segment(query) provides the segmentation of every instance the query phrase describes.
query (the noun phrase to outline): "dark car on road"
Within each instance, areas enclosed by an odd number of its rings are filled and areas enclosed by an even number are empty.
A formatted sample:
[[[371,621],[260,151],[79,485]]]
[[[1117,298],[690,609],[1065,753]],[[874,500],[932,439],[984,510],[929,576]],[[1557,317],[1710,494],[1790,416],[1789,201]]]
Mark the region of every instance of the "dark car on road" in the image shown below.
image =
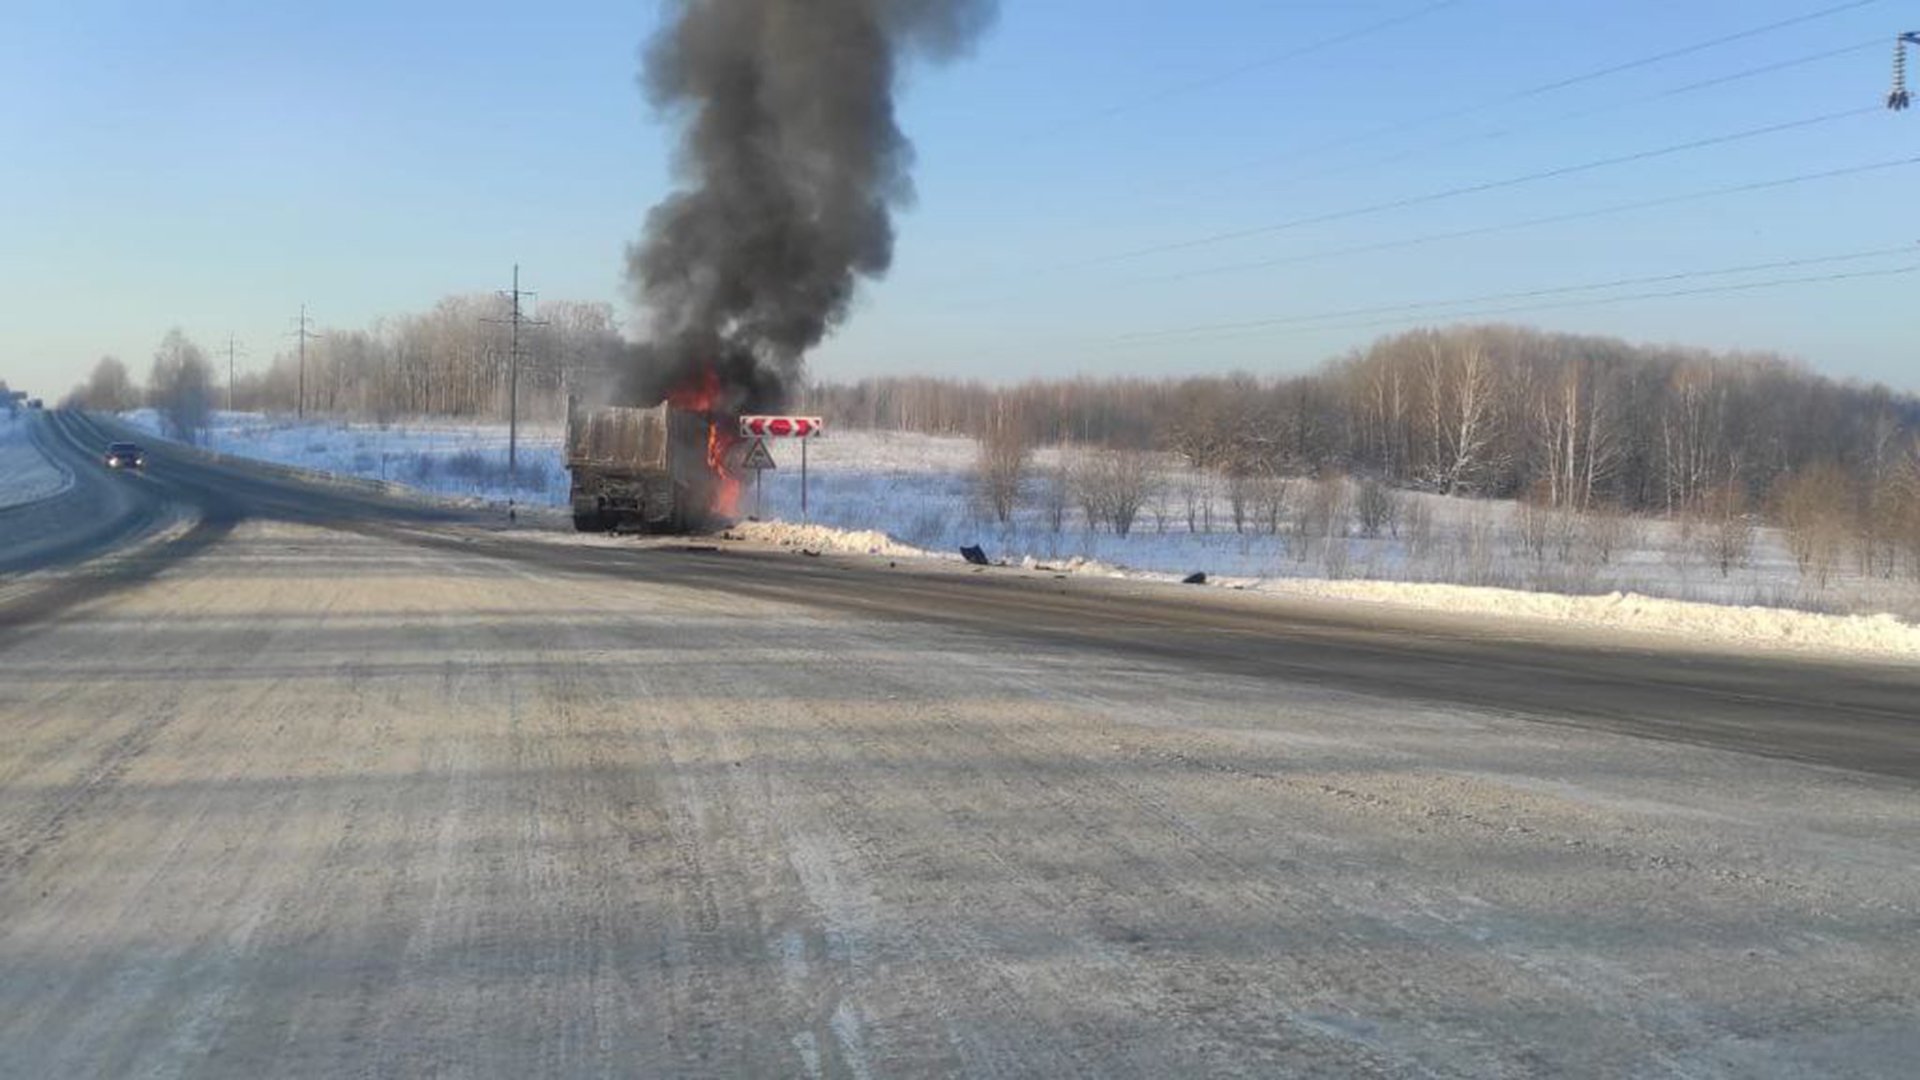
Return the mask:
[[[128,442],[116,442],[109,445],[104,456],[104,465],[110,469],[126,469],[143,470],[146,458],[145,451],[139,445]]]

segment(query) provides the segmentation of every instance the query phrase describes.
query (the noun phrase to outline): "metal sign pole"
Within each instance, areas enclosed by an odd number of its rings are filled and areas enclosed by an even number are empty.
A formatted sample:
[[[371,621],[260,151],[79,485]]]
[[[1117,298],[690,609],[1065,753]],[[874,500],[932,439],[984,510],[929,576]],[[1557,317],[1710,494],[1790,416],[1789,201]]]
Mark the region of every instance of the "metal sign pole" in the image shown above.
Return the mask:
[[[745,467],[760,469],[775,468],[770,456],[766,456],[765,439],[772,439],[798,438],[801,444],[801,509],[803,522],[810,520],[809,465],[809,441],[825,432],[825,424],[821,417],[772,416],[745,415],[738,418],[740,438],[753,440],[753,446],[745,460]],[[756,507],[758,507],[759,487],[756,479]]]

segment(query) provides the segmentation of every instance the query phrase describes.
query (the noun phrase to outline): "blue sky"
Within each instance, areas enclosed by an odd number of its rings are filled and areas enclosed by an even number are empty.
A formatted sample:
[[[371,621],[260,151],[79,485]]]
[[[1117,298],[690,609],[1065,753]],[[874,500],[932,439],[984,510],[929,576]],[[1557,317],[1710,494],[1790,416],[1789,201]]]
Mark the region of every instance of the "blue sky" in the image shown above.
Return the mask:
[[[1529,227],[1523,221],[1920,156],[1920,114],[1880,112],[1895,32],[1920,28],[1920,6],[1883,0],[1554,90],[1526,90],[1842,4],[1842,0],[1563,3],[1463,0],[1323,49],[1315,44],[1433,6],[1426,0],[1208,0],[1006,0],[999,23],[968,61],[910,74],[900,114],[918,149],[918,203],[902,216],[895,273],[865,290],[853,321],[813,359],[821,376],[918,371],[1007,379],[1038,375],[1300,370],[1424,316],[1841,273],[1872,275],[1920,263],[1920,223],[1911,210],[1920,164]],[[207,0],[8,0],[0,78],[0,376],[53,395],[110,352],[143,374],[155,342],[176,323],[210,346],[232,332],[257,365],[282,348],[303,300],[323,325],[356,326],[460,292],[504,287],[513,262],[544,296],[624,302],[622,251],[665,188],[672,133],[649,114],[634,84],[638,50],[661,14],[653,2],[216,4]],[[1641,340],[1786,351],[1825,371],[1920,389],[1920,273],[1505,313],[1503,319]],[[1846,255],[1858,259],[1410,312],[1409,305]],[[1803,121],[1806,125],[1457,197],[1425,199],[1440,192]],[[1828,57],[1692,91],[1690,85],[1831,51]],[[1254,321],[1270,324],[1230,332],[1162,333]]]

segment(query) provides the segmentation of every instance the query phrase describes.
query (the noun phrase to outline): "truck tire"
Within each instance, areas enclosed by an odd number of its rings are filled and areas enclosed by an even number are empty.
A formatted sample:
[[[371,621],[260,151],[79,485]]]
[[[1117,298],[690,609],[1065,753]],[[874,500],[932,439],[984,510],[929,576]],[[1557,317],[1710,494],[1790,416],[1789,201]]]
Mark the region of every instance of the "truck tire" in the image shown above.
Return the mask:
[[[574,511],[573,520],[576,531],[583,532],[606,532],[611,527],[611,523],[607,515],[603,511],[596,510],[589,512]]]
[[[689,533],[687,508],[689,501],[686,486],[675,483],[672,489],[672,505],[671,512],[661,524],[661,531],[673,535],[685,535]]]

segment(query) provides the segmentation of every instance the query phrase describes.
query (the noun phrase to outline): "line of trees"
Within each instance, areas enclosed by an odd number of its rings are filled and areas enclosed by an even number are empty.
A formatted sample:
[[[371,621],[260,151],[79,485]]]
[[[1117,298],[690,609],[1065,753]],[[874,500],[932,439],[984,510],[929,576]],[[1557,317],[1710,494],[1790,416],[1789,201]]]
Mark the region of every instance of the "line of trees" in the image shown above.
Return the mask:
[[[135,384],[126,365],[113,356],[102,357],[85,380],[68,394],[66,406],[118,413],[143,406],[155,409],[169,435],[194,442],[205,428],[217,402],[213,368],[205,351],[177,327],[167,332],[154,353],[145,389]]]
[[[303,359],[298,349],[280,350],[265,369],[238,373],[231,387],[233,408],[244,411],[305,412],[379,420],[408,416],[440,416],[503,420],[507,414],[511,372],[507,301],[490,293],[445,297],[429,311],[383,319],[367,329],[324,329],[307,344]],[[611,305],[556,301],[542,305],[539,325],[523,327],[520,339],[520,412],[523,417],[552,419],[563,415],[566,393],[600,394],[611,384],[631,347],[621,336]],[[145,392],[135,384],[123,362],[105,357],[67,400],[80,407],[117,411],[182,399],[176,385],[184,356],[194,357],[190,377],[197,379],[207,352],[177,329],[161,343]],[[207,364],[208,408],[225,403],[228,389],[226,373]]]
[[[326,330],[307,346],[305,360],[306,410],[376,419],[430,415],[490,419],[506,417],[512,376],[507,300],[491,294],[445,297],[431,311],[381,320],[370,329]],[[598,393],[617,369],[630,348],[622,338],[611,305],[556,301],[541,306],[538,326],[523,327],[520,334],[519,405],[522,417],[555,418],[563,415],[568,392]],[[236,408],[292,411],[299,397],[300,361],[297,354],[282,352],[244,397],[236,387]]]
[[[1227,493],[1236,521],[1257,514],[1270,480],[1338,475],[1445,494],[1515,497],[1556,510],[1654,513],[1724,526],[1766,511],[1784,523],[1845,520],[1851,550],[1888,550],[1920,525],[1920,399],[1876,386],[1837,382],[1773,354],[1725,354],[1489,324],[1395,334],[1302,375],[1038,380],[1008,387],[937,377],[890,377],[806,386],[796,407],[834,417],[836,425],[979,437],[985,498],[996,518],[1010,517],[1032,446],[1051,444],[1169,452]],[[486,294],[448,297],[426,312],[385,319],[366,329],[326,330],[306,348],[304,367],[293,349],[235,381],[231,392],[237,409],[318,413],[377,420],[426,415],[496,419],[506,416],[510,363],[504,298]],[[632,354],[609,305],[559,302],[542,305],[543,327],[522,331],[521,416],[557,419],[569,391],[593,397],[614,384]],[[152,404],[178,433],[191,437],[227,390],[203,349],[176,329],[157,348],[144,392],[118,360],[104,358],[69,401],[105,411]],[[1807,566],[1817,566],[1836,545],[1796,525]],[[1127,488],[1112,476],[1094,487]]]
[[[850,426],[978,436],[1016,423],[1026,440],[1162,449],[1228,479],[1344,473],[1438,493],[1529,498],[1553,507],[1580,509],[1601,505],[1677,516],[1758,507],[1776,493],[1785,479],[1816,465],[1831,464],[1869,499],[1887,499],[1914,458],[1920,431],[1920,399],[1879,387],[1837,382],[1773,354],[1726,355],[1502,326],[1468,326],[1398,334],[1301,376],[1036,381],[1005,388],[933,378],[878,378],[809,387],[807,406]]]

